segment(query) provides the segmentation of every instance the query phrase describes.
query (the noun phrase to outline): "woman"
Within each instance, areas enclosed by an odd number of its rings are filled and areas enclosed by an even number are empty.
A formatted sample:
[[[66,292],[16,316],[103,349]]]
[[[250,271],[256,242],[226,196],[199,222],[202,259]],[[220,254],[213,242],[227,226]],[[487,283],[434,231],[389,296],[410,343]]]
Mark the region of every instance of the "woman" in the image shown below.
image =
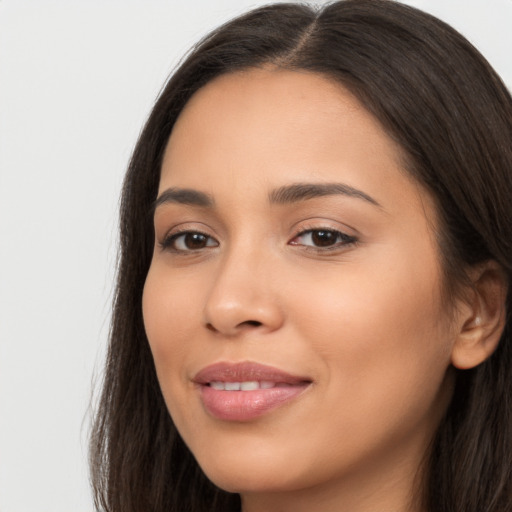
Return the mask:
[[[224,25],[201,42],[173,75],[156,103],[136,148],[126,177],[121,208],[121,261],[104,389],[92,441],[92,467],[98,507],[110,511],[302,511],[512,511],[510,389],[509,281],[511,272],[512,102],[506,88],[478,52],[454,30],[420,11],[386,0],[344,0],[317,11],[302,5],[284,4],[261,8]]]

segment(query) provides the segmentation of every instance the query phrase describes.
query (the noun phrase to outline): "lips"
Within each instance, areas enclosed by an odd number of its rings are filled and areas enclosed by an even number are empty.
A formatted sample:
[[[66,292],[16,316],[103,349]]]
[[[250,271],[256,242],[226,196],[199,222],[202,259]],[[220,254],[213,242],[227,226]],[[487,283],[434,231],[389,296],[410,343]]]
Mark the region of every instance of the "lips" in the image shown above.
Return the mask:
[[[206,367],[197,374],[193,380],[199,385],[201,400],[206,410],[213,416],[219,419],[229,421],[251,421],[290,401],[302,393],[313,381],[306,377],[292,375],[276,368],[255,363],[246,362],[233,364],[222,362]]]

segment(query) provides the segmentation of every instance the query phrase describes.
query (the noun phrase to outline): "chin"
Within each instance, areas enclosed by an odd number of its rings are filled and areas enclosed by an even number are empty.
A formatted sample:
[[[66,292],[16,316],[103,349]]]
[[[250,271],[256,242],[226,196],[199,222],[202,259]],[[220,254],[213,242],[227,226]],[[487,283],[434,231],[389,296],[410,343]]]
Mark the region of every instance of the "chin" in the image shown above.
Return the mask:
[[[236,456],[225,456],[219,457],[212,461],[198,461],[206,476],[218,487],[228,492],[237,493],[254,493],[288,491],[296,490],[307,485],[306,478],[309,471],[302,472],[296,467],[292,473],[288,459],[279,457],[281,460],[275,460],[277,456],[271,457],[262,455],[258,457],[257,452],[242,459]]]
[[[278,476],[267,469],[264,474],[248,469],[245,472],[236,474],[222,470],[218,471],[209,471],[206,475],[216,486],[225,491],[232,493],[244,494],[247,493],[269,493],[290,491],[294,491],[301,487],[300,485],[295,485],[287,479],[283,479],[282,476]]]

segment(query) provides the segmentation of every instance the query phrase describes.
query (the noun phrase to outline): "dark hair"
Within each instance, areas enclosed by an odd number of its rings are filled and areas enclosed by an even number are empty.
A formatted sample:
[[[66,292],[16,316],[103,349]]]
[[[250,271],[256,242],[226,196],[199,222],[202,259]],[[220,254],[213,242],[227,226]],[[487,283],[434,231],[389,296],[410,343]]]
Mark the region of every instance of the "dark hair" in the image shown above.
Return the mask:
[[[224,25],[200,42],[170,79],[153,108],[136,147],[124,183],[121,206],[121,252],[105,378],[91,441],[91,468],[97,508],[110,512],[234,511],[240,508],[239,496],[222,491],[208,481],[177,432],[163,400],[143,324],[141,298],[152,255],[154,239],[151,209],[156,197],[163,152],[176,119],[191,96],[215,77],[241,69],[268,65],[291,70],[306,70],[327,76],[350,90],[405,152],[405,169],[429,190],[437,203],[440,220],[439,239],[447,285],[453,291],[464,278],[463,268],[493,259],[501,266],[510,283],[512,263],[512,98],[495,72],[469,42],[446,24],[420,11],[389,0],[343,0],[318,9],[298,4],[280,4],[259,8]],[[423,505],[432,512],[500,512],[512,510],[512,420],[511,416],[512,382],[509,372],[512,362],[510,292],[507,298],[507,323],[497,350],[488,360],[471,370],[457,371],[454,396],[430,449],[425,475]]]

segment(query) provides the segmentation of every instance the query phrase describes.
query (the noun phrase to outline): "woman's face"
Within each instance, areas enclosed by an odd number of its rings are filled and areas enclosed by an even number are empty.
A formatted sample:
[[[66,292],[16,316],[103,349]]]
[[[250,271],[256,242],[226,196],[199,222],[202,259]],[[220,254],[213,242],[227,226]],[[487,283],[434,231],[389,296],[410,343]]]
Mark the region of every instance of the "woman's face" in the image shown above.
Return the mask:
[[[447,375],[454,334],[442,302],[440,258],[434,235],[436,216],[431,198],[402,168],[399,150],[372,116],[343,88],[321,76],[309,73],[258,69],[219,77],[194,95],[178,119],[165,152],[154,220],[156,241],[143,299],[144,322],[165,401],[179,432],[210,479],[224,489],[242,493],[243,499],[310,489],[340,492],[372,498],[364,488],[409,489],[422,457],[450,397],[451,387]]]

